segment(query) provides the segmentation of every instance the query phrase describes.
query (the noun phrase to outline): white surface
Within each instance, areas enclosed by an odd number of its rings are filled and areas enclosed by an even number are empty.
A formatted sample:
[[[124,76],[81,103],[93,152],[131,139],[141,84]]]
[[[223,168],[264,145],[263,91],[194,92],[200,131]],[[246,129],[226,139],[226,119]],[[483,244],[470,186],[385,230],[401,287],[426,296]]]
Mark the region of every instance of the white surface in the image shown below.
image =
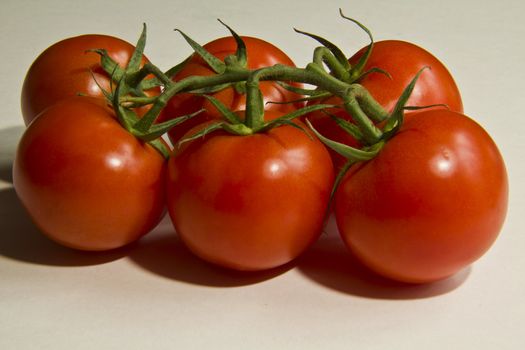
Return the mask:
[[[524,4],[521,0],[479,1],[284,1],[220,1],[198,0],[144,1],[132,5],[124,1],[3,0],[0,9],[0,92],[3,104],[0,126],[0,349],[187,349],[191,348],[260,349],[517,349],[525,348],[523,333],[525,314],[525,267],[523,138],[525,119],[523,115],[525,46]],[[366,35],[338,16],[338,7],[368,25],[377,39],[398,38],[412,41],[430,50],[449,66],[462,92],[466,113],[478,120],[497,142],[505,158],[510,179],[510,208],[505,226],[493,249],[474,265],[451,279],[433,285],[409,287],[386,283],[355,268],[331,226],[330,231],[297,262],[277,271],[255,275],[228,273],[205,264],[190,255],[177,240],[167,219],[154,233],[133,246],[118,252],[96,255],[74,252],[60,247],[42,237],[22,209],[10,184],[10,166],[17,141],[23,129],[19,101],[20,86],[28,66],[43,49],[62,38],[85,33],[107,33],[135,42],[144,21],[149,25],[147,55],[163,69],[184,58],[191,50],[172,29],[180,28],[203,43],[227,33],[214,19],[221,18],[243,34],[262,37],[282,48],[301,66],[309,61],[315,42],[294,33],[292,27],[318,33],[347,48],[348,55],[367,43]]]

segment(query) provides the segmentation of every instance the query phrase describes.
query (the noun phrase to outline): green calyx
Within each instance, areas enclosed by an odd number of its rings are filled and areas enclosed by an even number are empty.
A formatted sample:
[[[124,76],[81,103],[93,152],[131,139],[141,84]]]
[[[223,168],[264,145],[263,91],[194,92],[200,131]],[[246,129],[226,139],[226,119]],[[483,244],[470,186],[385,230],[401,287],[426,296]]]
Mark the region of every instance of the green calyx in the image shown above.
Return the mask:
[[[237,45],[236,51],[221,61],[182,31],[176,29],[195,52],[182,62],[164,72],[151,63],[142,64],[146,37],[145,25],[129,64],[124,68],[118,66],[103,49],[92,50],[101,56],[101,65],[112,78],[116,88],[104,93],[112,103],[118,118],[123,127],[138,138],[155,146],[166,156],[167,152],[159,138],[170,129],[205,111],[183,115],[161,123],[156,122],[160,113],[171,98],[180,93],[197,94],[206,98],[222,117],[195,134],[181,141],[183,143],[218,130],[241,136],[245,136],[268,131],[273,128],[285,125],[303,129],[302,124],[294,122],[294,118],[316,111],[324,110],[334,122],[359,141],[362,147],[358,149],[329,140],[308,124],[316,136],[329,147],[346,157],[350,163],[369,160],[376,156],[385,144],[399,129],[403,122],[403,111],[409,109],[406,104],[421,71],[406,88],[392,112],[388,113],[358,81],[370,74],[389,74],[377,68],[364,71],[375,42],[370,31],[359,22],[346,16],[340,11],[341,17],[356,24],[367,33],[370,43],[356,64],[351,66],[342,50],[325,38],[295,29],[299,33],[311,37],[322,45],[314,50],[313,59],[305,68],[299,68],[278,64],[253,70],[248,68],[246,46],[241,37],[230,27],[219,20],[230,32]],[[261,81],[274,81],[297,95],[297,99],[280,103],[291,103],[302,101],[320,100],[332,96],[338,96],[342,102],[340,106],[331,104],[315,103],[270,121],[264,119],[265,106],[259,86]],[[239,93],[246,94],[246,109],[243,115],[236,114],[212,95],[217,92],[230,87]],[[215,74],[207,76],[191,76],[178,80],[173,79],[196,54],[206,63]],[[325,111],[326,109],[343,108],[352,118],[353,122],[349,122]],[[141,118],[136,114],[135,108],[149,106],[148,110]],[[148,97],[147,90],[162,87],[161,94]],[[311,84],[312,89],[299,88],[295,83]]]
[[[344,119],[328,113],[335,123],[362,144],[363,148],[359,149],[328,139],[317,131],[307,119],[307,123],[319,139],[328,147],[353,163],[372,159],[377,155],[389,139],[397,133],[403,124],[405,109],[413,109],[405,106],[412,92],[419,77],[427,67],[423,67],[413,78],[403,91],[391,113],[386,115],[375,115],[379,118],[369,118],[370,111],[365,112],[359,102],[359,98],[369,98],[362,92],[365,90],[359,90],[361,93],[349,91],[344,99],[344,106],[346,110],[350,112],[356,124],[354,124]],[[376,127],[373,121],[377,122],[386,121],[383,128]],[[353,88],[363,88],[359,85],[353,84]]]
[[[344,15],[340,8],[340,16],[345,19],[357,24],[368,36],[370,40],[370,44],[366,48],[364,53],[356,64],[352,67],[343,51],[330,41],[320,36],[296,29],[294,29],[296,32],[312,38],[323,45],[314,49],[313,62],[320,67],[326,66],[329,73],[338,79],[346,83],[351,84],[359,82],[365,76],[372,73],[380,73],[389,74],[379,69],[375,68],[369,71],[364,72],[364,69],[373,49],[374,43],[373,35],[369,29],[358,21]]]
[[[101,56],[101,66],[110,75],[112,84],[109,92],[101,89],[108,100],[112,105],[120,124],[130,133],[142,141],[149,143],[159,151],[166,159],[170,152],[165,143],[161,141],[160,137],[173,127],[189,119],[202,112],[202,110],[160,123],[155,123],[161,109],[151,109],[141,118],[135,113],[134,108],[153,104],[158,101],[158,96],[148,96],[143,92],[164,84],[171,79],[166,74],[156,74],[156,78],[145,78],[157,68],[147,63],[142,66],[143,54],[146,42],[146,26],[144,23],[143,30],[128,64],[124,69],[110,58],[106,50],[102,49],[90,50],[97,53]],[[182,68],[182,64],[171,69],[167,74],[175,74]],[[113,91],[114,81],[116,86]]]
[[[330,108],[337,108],[337,105],[320,104],[309,106],[299,109],[269,121],[264,121],[264,114],[262,109],[257,107],[250,109],[247,108],[242,115],[235,113],[230,110],[219,100],[212,96],[207,95],[203,95],[216,109],[223,118],[211,123],[206,127],[200,130],[195,134],[189,136],[183,139],[179,142],[179,146],[184,143],[204,136],[217,130],[222,130],[230,134],[240,136],[247,136],[259,133],[263,133],[280,126],[287,125],[300,129],[308,134],[299,124],[293,122],[294,119],[314,111]],[[255,113],[250,119],[249,113]],[[262,99],[256,103],[262,104]]]

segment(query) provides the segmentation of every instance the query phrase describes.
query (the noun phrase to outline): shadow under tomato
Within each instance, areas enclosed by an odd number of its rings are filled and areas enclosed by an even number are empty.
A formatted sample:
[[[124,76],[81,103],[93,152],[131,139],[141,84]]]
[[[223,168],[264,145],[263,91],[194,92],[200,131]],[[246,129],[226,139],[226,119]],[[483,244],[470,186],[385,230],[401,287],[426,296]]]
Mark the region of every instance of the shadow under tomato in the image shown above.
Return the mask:
[[[215,287],[237,287],[259,283],[273,278],[284,273],[293,267],[292,263],[266,271],[250,272],[234,271],[211,264],[195,256],[180,240],[176,235],[168,219],[161,223],[159,231],[139,241],[129,253],[129,259],[139,266],[151,272],[166,278],[196,285]]]
[[[127,254],[127,247],[107,252],[84,252],[64,247],[45,237],[33,223],[18,198],[13,188],[0,190],[0,255],[11,259],[35,264],[55,266],[81,266],[101,264],[115,260],[120,258]]]
[[[0,181],[4,181],[12,184],[12,165],[15,155],[18,142],[22,135],[25,130],[25,126],[16,126],[10,127],[4,129],[0,129]]]
[[[335,224],[331,221],[329,229],[299,260],[297,264],[297,270],[310,279],[324,286],[340,292],[356,296],[375,299],[390,299],[395,300],[428,298],[445,294],[459,287],[469,276],[471,268],[469,267],[446,279],[426,284],[411,284],[393,281],[379,276],[360,263],[348,250],[336,232]]]

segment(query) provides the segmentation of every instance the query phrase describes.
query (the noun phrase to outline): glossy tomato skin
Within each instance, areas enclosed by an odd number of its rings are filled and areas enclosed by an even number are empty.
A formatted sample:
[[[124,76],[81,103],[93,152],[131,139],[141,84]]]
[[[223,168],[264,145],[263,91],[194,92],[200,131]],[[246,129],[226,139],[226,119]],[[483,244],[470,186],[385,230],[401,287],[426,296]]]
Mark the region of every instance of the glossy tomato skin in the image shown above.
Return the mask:
[[[428,67],[420,76],[407,103],[408,106],[422,106],[436,104],[445,104],[452,111],[463,113],[463,106],[461,96],[458,88],[452,76],[444,64],[432,54],[419,46],[405,41],[395,40],[386,40],[375,43],[372,53],[367,62],[364,72],[376,66],[386,71],[391,75],[391,79],[384,74],[374,73],[367,76],[360,82],[386,110],[391,111],[405,88],[421,69]],[[350,64],[355,64],[365,51],[364,47],[349,59]]]
[[[204,98],[199,96],[183,93],[172,98],[162,112],[158,120],[163,121],[195,112],[202,108],[206,109],[207,113],[196,117],[172,129],[169,133],[170,140],[175,143],[191,128],[211,119],[221,118],[215,107]],[[254,69],[280,64],[295,66],[292,60],[281,50],[272,44],[258,38],[242,36],[247,52],[247,68]],[[297,100],[300,96],[285,89],[276,83],[263,81],[259,84],[264,99],[265,109],[284,112],[289,112],[304,105],[302,103],[286,104],[266,104],[268,101],[281,102]],[[175,82],[191,76],[207,76],[215,74],[212,70],[199,55],[194,54],[182,71],[174,77]],[[203,47],[216,57],[222,60],[227,56],[236,53],[236,42],[232,36],[219,38],[206,44]],[[237,93],[234,88],[227,88],[211,95],[223,102],[231,111],[241,111],[246,109],[246,95]]]
[[[21,109],[26,126],[40,113],[46,108],[63,99],[81,94],[102,99],[105,98],[97,83],[106,90],[110,92],[110,78],[100,66],[100,57],[97,53],[85,51],[93,49],[106,49],[110,57],[122,67],[126,66],[135,49],[133,45],[121,39],[107,35],[89,34],[68,38],[54,44],[41,53],[32,64],[27,73],[23,85],[21,99]],[[149,94],[158,93],[158,90],[151,90]],[[148,61],[144,57],[144,62]]]
[[[294,259],[318,238],[322,228],[334,175],[330,158],[326,150],[318,140],[310,138],[300,130],[290,126],[282,126],[262,134],[247,136],[234,136],[220,131],[183,145],[168,162],[168,209],[176,230],[183,241],[196,255],[209,262],[235,270],[260,270],[273,268],[284,264]]]
[[[380,274],[396,280],[415,283],[430,282],[450,276],[479,258],[494,242],[503,224],[507,209],[508,191],[507,175],[502,157],[489,135],[474,121],[461,114],[445,110],[431,110],[407,116],[406,121],[400,132],[389,141],[379,155],[371,161],[359,164],[352,168],[343,180],[335,196],[335,216],[340,233],[347,246],[363,263]]]
[[[14,186],[18,196],[35,223],[45,235],[63,245],[80,250],[101,251],[120,247],[136,240],[153,229],[159,221],[165,210],[165,176],[166,164],[164,158],[152,147],[139,141],[120,126],[108,108],[99,100],[82,96],[64,100],[49,108],[28,126],[19,144],[13,167]]]
[[[359,82],[368,90],[375,100],[381,104],[387,111],[391,111],[405,88],[420,70],[427,67],[420,76],[406,105],[411,106],[427,106],[437,104],[446,104],[451,111],[463,113],[463,105],[459,90],[452,76],[447,69],[445,65],[429,52],[418,46],[408,42],[396,40],[377,41],[363,71],[367,71],[373,68],[381,68],[390,74],[392,78],[380,73],[371,73]],[[336,141],[354,146],[358,143],[336,125],[325,113],[319,111],[311,113],[307,117],[315,128],[324,135]],[[355,65],[364,53],[365,47],[349,58],[350,65]],[[351,116],[340,110],[333,110],[335,115],[351,121]],[[342,157],[332,152],[333,162],[341,165],[344,161]],[[332,97],[322,103],[341,104],[341,100],[336,97]]]

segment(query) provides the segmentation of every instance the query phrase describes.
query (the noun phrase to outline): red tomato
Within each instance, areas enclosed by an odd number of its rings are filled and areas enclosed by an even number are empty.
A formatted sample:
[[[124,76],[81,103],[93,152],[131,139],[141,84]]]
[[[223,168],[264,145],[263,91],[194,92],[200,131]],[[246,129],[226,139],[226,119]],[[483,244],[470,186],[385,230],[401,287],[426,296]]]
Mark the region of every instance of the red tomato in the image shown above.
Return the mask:
[[[50,238],[66,246],[83,250],[107,250],[123,246],[137,239],[154,228],[165,211],[165,160],[153,147],[138,140],[119,125],[111,110],[105,107],[102,101],[84,97],[75,97],[60,102],[47,109],[29,125],[19,144],[13,167],[14,186],[21,201],[38,227]]]
[[[259,270],[273,268],[291,261],[315,241],[321,232],[334,176],[330,158],[325,148],[318,140],[310,138],[302,131],[290,126],[281,126],[264,133],[247,136],[236,136],[220,131],[184,144],[168,161],[168,209],[177,232],[185,244],[198,256],[210,262],[235,270]],[[205,124],[193,129],[190,133],[202,128]],[[273,112],[267,111],[268,117],[272,118]]]
[[[63,99],[81,94],[103,99],[103,94],[97,83],[106,90],[110,91],[110,78],[100,66],[100,57],[97,53],[85,51],[92,49],[106,49],[110,57],[122,67],[126,66],[135,48],[132,44],[118,38],[110,36],[93,34],[68,38],[54,44],[41,53],[31,66],[25,78],[22,91],[21,100],[22,112],[26,126],[41,112],[48,107]],[[147,94],[158,93],[158,90],[151,90]],[[148,60],[144,58],[144,63]]]
[[[392,110],[403,90],[423,67],[430,67],[421,74],[407,103],[410,106],[420,106],[436,104],[446,104],[450,110],[462,113],[463,107],[460,93],[453,78],[445,66],[432,54],[420,47],[408,42],[395,40],[386,40],[375,43],[372,53],[363,71],[376,67],[383,69],[391,75],[392,79],[383,74],[374,73],[367,76],[360,82],[387,111]],[[351,64],[355,64],[365,51],[364,47],[348,60]]]
[[[221,118],[215,107],[204,98],[199,96],[183,93],[175,96],[170,100],[159,118],[160,122],[183,115],[195,112],[202,108],[206,109],[208,113],[197,116],[186,122],[171,129],[169,135],[171,140],[174,144],[191,128],[211,119]],[[247,52],[247,68],[255,69],[273,65],[278,63],[290,66],[295,66],[292,60],[280,49],[267,42],[257,38],[243,36],[242,38],[245,43]],[[301,97],[285,89],[276,83],[263,81],[259,84],[265,103],[272,101],[277,102],[292,101]],[[215,74],[212,70],[199,55],[194,54],[182,71],[174,77],[175,82],[191,76],[207,76]],[[227,56],[236,53],[236,42],[232,36],[217,39],[206,44],[204,48],[216,57],[222,60]],[[246,95],[237,93],[233,88],[228,88],[212,95],[226,105],[230,110],[235,111],[246,110]],[[303,105],[297,104],[265,104],[265,109],[279,111],[288,112]]]
[[[420,76],[407,103],[408,106],[423,106],[437,104],[446,104],[450,110],[463,113],[463,106],[459,91],[453,78],[446,68],[439,60],[426,50],[409,42],[393,40],[375,42],[375,45],[364,69],[366,71],[374,67],[383,69],[391,75],[391,79],[386,75],[379,73],[372,73],[363,78],[360,82],[371,94],[387,111],[391,111],[405,88],[422,68],[429,67]],[[307,117],[315,128],[323,135],[333,140],[353,146],[357,145],[356,141],[335,124],[325,113],[319,111],[311,113]],[[355,65],[366,49],[364,47],[349,59],[350,64]],[[347,120],[351,120],[351,116],[341,110],[335,110],[334,114]],[[335,164],[341,165],[343,161],[341,157],[334,152],[331,152]],[[332,97],[322,103],[341,104],[341,99]]]
[[[475,122],[462,114],[442,109],[436,109],[409,115],[401,129],[384,147],[377,157],[367,162],[356,164],[346,175],[336,193],[334,210],[339,231],[347,246],[363,263],[380,274],[396,280],[419,283],[437,280],[451,275],[478,259],[494,242],[503,224],[507,209],[508,185],[504,162],[496,146],[488,134]]]

